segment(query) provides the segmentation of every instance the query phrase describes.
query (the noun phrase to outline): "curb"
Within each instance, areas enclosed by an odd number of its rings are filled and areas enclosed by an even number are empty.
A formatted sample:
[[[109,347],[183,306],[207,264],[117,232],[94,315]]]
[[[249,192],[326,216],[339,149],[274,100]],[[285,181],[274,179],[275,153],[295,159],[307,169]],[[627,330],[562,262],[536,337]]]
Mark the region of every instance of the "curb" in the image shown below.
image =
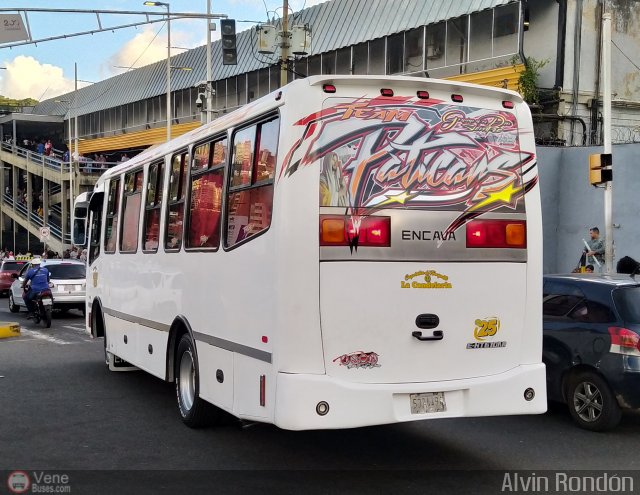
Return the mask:
[[[20,336],[20,327],[19,323],[15,322],[0,322],[0,339],[4,338],[8,338]]]

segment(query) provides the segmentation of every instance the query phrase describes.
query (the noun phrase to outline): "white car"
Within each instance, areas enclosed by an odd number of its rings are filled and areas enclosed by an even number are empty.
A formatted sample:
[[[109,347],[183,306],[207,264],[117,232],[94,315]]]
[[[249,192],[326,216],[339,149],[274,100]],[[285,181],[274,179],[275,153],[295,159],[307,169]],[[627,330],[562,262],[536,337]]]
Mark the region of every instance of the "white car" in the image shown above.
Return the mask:
[[[78,260],[62,259],[43,260],[40,266],[47,268],[51,275],[50,279],[53,285],[51,289],[54,303],[54,309],[65,311],[72,309],[77,309],[85,313],[86,309],[85,299],[86,285],[86,267],[84,262]],[[19,312],[22,307],[26,307],[22,296],[23,292],[22,287],[25,275],[32,266],[29,262],[21,270],[11,286],[9,296],[9,310],[13,313]]]

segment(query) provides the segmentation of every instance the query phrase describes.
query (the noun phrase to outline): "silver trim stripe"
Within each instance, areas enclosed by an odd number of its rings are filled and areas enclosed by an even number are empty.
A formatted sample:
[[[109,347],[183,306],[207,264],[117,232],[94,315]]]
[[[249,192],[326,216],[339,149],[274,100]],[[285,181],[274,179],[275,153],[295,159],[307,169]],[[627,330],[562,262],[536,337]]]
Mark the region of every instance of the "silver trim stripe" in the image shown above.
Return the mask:
[[[272,354],[268,352],[216,337],[197,332],[193,332],[194,337],[198,341],[220,348],[272,364]],[[165,332],[170,332],[170,326],[161,323],[127,314],[105,307],[103,309],[104,313],[116,318],[130,322],[139,324],[146,327]]]
[[[166,332],[170,332],[170,326],[152,320],[148,320],[143,318],[137,317],[124,313],[108,308],[104,307],[103,309],[104,313],[117,318],[134,323],[157,330]]]
[[[245,355],[252,358],[272,364],[272,354],[268,352],[234,342],[197,332],[193,332],[195,337],[198,341],[233,352]]]

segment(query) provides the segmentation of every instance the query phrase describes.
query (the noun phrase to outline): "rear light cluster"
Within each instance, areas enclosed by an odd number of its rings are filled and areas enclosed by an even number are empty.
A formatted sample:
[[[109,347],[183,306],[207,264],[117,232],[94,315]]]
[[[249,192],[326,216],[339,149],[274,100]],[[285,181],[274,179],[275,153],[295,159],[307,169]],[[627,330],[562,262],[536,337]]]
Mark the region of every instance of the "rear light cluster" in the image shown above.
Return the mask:
[[[320,215],[320,246],[351,246],[355,245],[365,247],[390,247],[390,217],[376,216],[362,217],[359,229],[355,226],[352,218],[348,216],[328,215]]]
[[[522,220],[475,220],[466,224],[466,248],[510,248],[523,249],[527,247],[526,238],[526,221]]]
[[[609,333],[611,337],[611,346],[610,353],[640,356],[640,337],[637,333],[625,328],[617,327],[609,327]]]

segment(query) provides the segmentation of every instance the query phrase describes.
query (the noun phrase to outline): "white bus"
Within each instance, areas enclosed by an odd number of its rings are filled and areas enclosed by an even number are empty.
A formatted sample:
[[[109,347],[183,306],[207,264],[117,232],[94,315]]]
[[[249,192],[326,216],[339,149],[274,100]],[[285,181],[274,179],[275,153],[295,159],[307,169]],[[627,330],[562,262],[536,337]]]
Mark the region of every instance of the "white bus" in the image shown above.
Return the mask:
[[[542,227],[532,122],[528,107],[516,92],[461,83],[408,77],[313,76],[297,81],[193,131],[150,150],[102,174],[90,198],[88,223],[87,328],[93,337],[104,337],[106,358],[111,370],[130,365],[175,384],[179,412],[187,425],[195,427],[218,419],[222,410],[244,420],[270,423],[291,430],[355,427],[436,418],[543,413],[546,409],[545,368],[541,361]]]

